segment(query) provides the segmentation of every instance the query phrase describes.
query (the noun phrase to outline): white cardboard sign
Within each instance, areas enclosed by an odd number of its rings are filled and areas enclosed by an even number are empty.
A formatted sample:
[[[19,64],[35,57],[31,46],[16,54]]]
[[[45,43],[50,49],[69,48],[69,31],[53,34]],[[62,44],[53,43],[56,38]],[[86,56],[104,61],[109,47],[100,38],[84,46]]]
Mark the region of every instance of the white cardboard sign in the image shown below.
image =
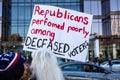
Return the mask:
[[[29,28],[27,36],[25,42],[23,50],[29,51],[33,52],[32,51],[40,49],[47,48],[53,52],[57,57],[61,57],[63,58],[70,59],[74,60],[81,61],[85,62],[87,53],[88,52],[88,48],[89,38],[91,28],[92,18],[93,16],[89,14],[83,13],[76,11],[62,8],[58,7],[43,5],[35,5],[34,8],[33,14]]]

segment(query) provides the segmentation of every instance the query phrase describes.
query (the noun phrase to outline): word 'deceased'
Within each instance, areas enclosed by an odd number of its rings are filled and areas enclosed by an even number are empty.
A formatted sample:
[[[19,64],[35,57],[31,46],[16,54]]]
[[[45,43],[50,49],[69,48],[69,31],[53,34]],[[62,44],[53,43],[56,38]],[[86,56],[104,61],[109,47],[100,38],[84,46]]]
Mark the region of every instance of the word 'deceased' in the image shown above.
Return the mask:
[[[28,46],[28,48],[31,48],[29,47],[30,45],[32,50],[33,49],[38,49],[36,48],[40,49],[38,48],[44,48],[44,47],[48,48],[54,52],[54,51],[60,53],[65,53],[69,51],[70,50],[70,46],[66,43],[61,43],[56,41],[54,42],[49,42],[48,39],[44,39],[35,37],[31,38],[30,36],[27,36],[25,43],[25,46]]]

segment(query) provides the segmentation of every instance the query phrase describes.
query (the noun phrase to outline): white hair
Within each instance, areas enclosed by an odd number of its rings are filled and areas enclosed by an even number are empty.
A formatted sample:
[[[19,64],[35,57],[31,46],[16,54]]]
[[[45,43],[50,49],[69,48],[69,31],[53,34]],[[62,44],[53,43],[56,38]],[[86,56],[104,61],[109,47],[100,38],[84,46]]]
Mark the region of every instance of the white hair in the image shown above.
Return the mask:
[[[49,50],[38,50],[32,53],[32,62],[30,67],[31,67],[32,72],[32,76],[35,76],[37,80],[64,80],[64,78],[61,70],[58,65],[56,57],[51,53],[50,52]]]

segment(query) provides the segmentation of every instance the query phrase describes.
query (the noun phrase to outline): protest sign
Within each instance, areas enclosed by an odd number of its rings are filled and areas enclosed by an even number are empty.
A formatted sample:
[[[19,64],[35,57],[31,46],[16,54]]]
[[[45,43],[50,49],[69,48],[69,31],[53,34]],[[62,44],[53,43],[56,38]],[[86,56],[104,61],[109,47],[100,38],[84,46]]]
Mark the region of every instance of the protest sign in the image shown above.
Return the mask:
[[[34,8],[33,14],[29,28],[27,36],[25,42],[23,50],[29,51],[33,52],[32,51],[40,49],[47,48],[50,50],[58,57],[80,61],[85,61],[88,50],[89,37],[91,28],[92,18],[93,16],[89,14],[83,13],[76,11],[62,8],[58,7],[43,5],[35,5]]]

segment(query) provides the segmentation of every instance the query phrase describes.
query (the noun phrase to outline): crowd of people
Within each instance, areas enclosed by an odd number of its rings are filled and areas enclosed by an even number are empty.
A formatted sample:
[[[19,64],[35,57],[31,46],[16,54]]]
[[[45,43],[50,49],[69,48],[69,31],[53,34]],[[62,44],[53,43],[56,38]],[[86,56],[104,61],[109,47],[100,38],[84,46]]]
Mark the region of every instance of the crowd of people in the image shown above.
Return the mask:
[[[38,50],[31,53],[31,63],[29,63],[28,57],[26,57],[23,55],[18,53],[12,52],[8,52],[1,54],[0,55],[0,80],[64,80],[64,78],[61,70],[59,66],[58,65],[57,58],[53,55],[55,54],[51,54],[52,52],[46,49],[42,49],[44,50]],[[100,65],[100,62],[98,57],[94,59],[90,58],[89,63],[93,63],[97,65]],[[110,59],[109,57],[108,62],[110,66],[109,69],[112,70],[112,66],[111,57]]]

